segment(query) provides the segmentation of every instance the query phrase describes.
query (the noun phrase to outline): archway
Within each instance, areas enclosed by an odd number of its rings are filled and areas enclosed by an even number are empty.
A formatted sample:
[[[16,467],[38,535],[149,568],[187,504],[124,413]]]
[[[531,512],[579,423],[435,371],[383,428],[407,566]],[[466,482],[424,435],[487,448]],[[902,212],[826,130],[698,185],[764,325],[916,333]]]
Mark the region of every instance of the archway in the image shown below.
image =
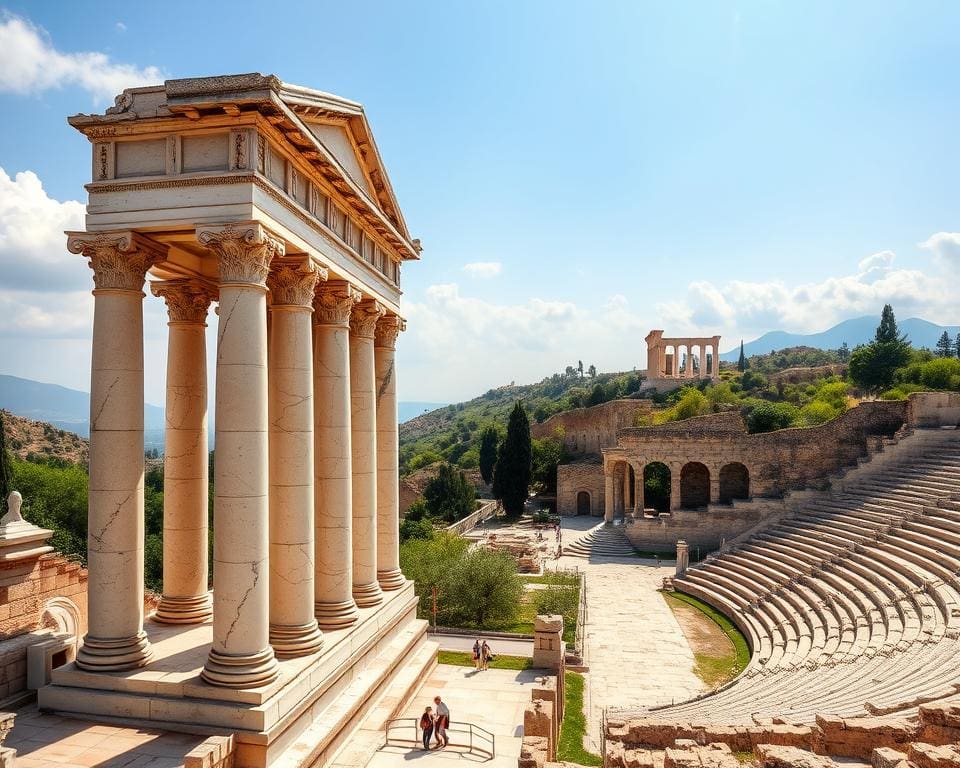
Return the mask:
[[[681,469],[680,486],[680,506],[687,509],[694,509],[707,506],[710,500],[710,478],[709,471],[705,465],[699,462],[689,462]]]
[[[644,486],[644,504],[646,508],[650,508],[657,512],[666,512],[670,511],[671,489],[671,472],[668,466],[661,462],[650,462],[644,466],[643,474]]]
[[[576,515],[591,515],[591,500],[590,493],[586,491],[581,491],[577,493],[576,504]]]
[[[737,499],[749,499],[749,472],[746,466],[738,462],[731,462],[721,468],[719,476],[719,502],[728,504]]]

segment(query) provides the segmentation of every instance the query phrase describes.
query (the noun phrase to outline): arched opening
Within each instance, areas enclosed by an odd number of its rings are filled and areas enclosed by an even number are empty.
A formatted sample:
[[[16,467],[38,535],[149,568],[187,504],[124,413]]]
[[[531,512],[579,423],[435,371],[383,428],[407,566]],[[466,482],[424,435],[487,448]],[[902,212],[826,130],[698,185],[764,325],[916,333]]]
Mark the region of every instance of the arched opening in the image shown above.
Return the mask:
[[[677,348],[673,345],[667,345],[664,349],[664,355],[663,372],[665,377],[673,377],[677,375]]]
[[[721,503],[729,504],[736,499],[749,499],[749,472],[744,464],[737,462],[733,462],[725,465],[721,468],[719,476],[719,499]]]
[[[591,515],[591,500],[590,493],[586,491],[581,491],[577,493],[576,504],[576,515]]]
[[[687,509],[694,509],[707,506],[710,500],[710,478],[709,471],[704,464],[697,462],[689,462],[681,469],[680,486],[680,506]]]
[[[643,472],[644,488],[644,507],[659,512],[669,512],[670,508],[671,486],[671,471],[663,462],[652,462],[645,465]]]

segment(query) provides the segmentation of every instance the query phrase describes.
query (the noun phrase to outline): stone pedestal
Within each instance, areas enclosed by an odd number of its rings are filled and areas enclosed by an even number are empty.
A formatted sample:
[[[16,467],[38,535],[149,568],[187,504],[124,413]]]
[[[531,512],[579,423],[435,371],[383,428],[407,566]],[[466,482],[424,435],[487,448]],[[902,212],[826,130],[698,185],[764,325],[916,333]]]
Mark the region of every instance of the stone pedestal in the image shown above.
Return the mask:
[[[314,611],[322,629],[336,629],[354,624],[359,615],[352,593],[353,566],[352,547],[352,470],[349,337],[349,321],[352,308],[361,298],[359,292],[343,281],[330,281],[319,285],[314,298],[313,380],[314,388],[315,502],[314,506],[315,558]]]
[[[255,222],[199,229],[198,240],[217,255],[220,275],[217,355],[214,532],[214,605],[212,646],[201,676],[209,684],[234,688],[253,688],[274,681],[279,670],[269,640],[269,517],[267,343],[265,282],[273,257],[283,254],[283,244]]]
[[[385,313],[383,306],[374,300],[365,300],[354,306],[350,321],[350,345],[351,425],[352,453],[353,574],[353,596],[358,606],[367,607],[379,604],[383,597],[377,578],[377,527],[375,366],[374,361],[374,333],[377,322]]]
[[[395,315],[388,315],[380,319],[376,326],[374,347],[376,374],[376,424],[377,508],[377,578],[381,588],[385,590],[396,590],[403,586],[405,580],[400,569],[399,556],[399,478],[398,423],[395,354],[396,337],[405,325],[404,321]]]
[[[562,615],[536,615],[534,625],[534,645],[532,667],[559,671],[563,669],[565,653],[565,645],[562,639],[564,625]]]
[[[677,541],[676,548],[676,566],[675,575],[678,577],[683,576],[689,565],[689,548],[687,542],[681,539]]]
[[[79,668],[102,671],[126,670],[144,665],[152,655],[143,627],[144,497],[143,372],[143,289],[146,271],[165,256],[165,249],[139,235],[129,232],[71,233],[67,248],[89,258],[96,286],[92,351],[88,531],[89,614],[88,631],[76,662]]]
[[[164,470],[163,567],[163,595],[153,619],[166,623],[200,623],[211,616],[212,604],[208,586],[208,485],[207,392],[205,323],[213,292],[197,281],[173,280],[152,284],[152,292],[166,301],[169,319],[166,394]]]
[[[276,264],[268,282],[272,297],[269,354],[270,488],[270,640],[276,654],[283,658],[310,654],[319,650],[323,642],[314,613],[314,485],[312,326],[311,320],[314,291],[320,276],[307,262]]]

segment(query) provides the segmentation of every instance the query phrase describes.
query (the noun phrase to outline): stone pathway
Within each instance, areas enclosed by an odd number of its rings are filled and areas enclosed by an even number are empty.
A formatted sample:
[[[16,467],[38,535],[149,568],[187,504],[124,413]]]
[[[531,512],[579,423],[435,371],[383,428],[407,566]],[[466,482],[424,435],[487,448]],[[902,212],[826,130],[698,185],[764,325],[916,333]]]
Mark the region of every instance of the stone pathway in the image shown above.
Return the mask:
[[[599,753],[602,712],[606,706],[654,706],[684,700],[707,691],[706,685],[693,673],[695,660],[677,619],[658,591],[663,577],[673,573],[673,561],[657,567],[655,561],[633,558],[595,558],[587,563],[582,559],[562,557],[557,563],[560,567],[578,567],[586,573],[587,595],[587,618],[585,638],[585,662],[589,667],[587,681],[588,749]],[[564,518],[563,535],[565,545],[585,535],[600,521],[596,518]]]

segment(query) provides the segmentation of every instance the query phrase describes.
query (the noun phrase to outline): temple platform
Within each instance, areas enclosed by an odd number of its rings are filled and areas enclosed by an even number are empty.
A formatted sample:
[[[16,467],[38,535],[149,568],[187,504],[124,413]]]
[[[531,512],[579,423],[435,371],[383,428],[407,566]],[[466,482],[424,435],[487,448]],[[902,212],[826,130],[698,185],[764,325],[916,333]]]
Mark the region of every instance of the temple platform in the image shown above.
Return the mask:
[[[324,646],[318,654],[295,659],[279,660],[281,675],[274,683],[257,688],[237,690],[210,686],[199,677],[212,639],[212,622],[189,626],[167,625],[148,620],[145,626],[154,653],[151,662],[140,669],[122,672],[92,673],[78,669],[73,662],[53,671],[52,684],[37,691],[40,710],[110,723],[132,724],[187,733],[236,735],[235,765],[239,768],[268,766],[283,758],[284,766],[309,766],[322,756],[333,754],[385,693],[401,708],[436,661],[435,646],[425,640],[426,622],[416,619],[417,602],[412,582],[397,591],[385,593],[384,604],[362,610],[358,623],[347,629],[324,631]],[[283,754],[292,746],[296,754]]]

